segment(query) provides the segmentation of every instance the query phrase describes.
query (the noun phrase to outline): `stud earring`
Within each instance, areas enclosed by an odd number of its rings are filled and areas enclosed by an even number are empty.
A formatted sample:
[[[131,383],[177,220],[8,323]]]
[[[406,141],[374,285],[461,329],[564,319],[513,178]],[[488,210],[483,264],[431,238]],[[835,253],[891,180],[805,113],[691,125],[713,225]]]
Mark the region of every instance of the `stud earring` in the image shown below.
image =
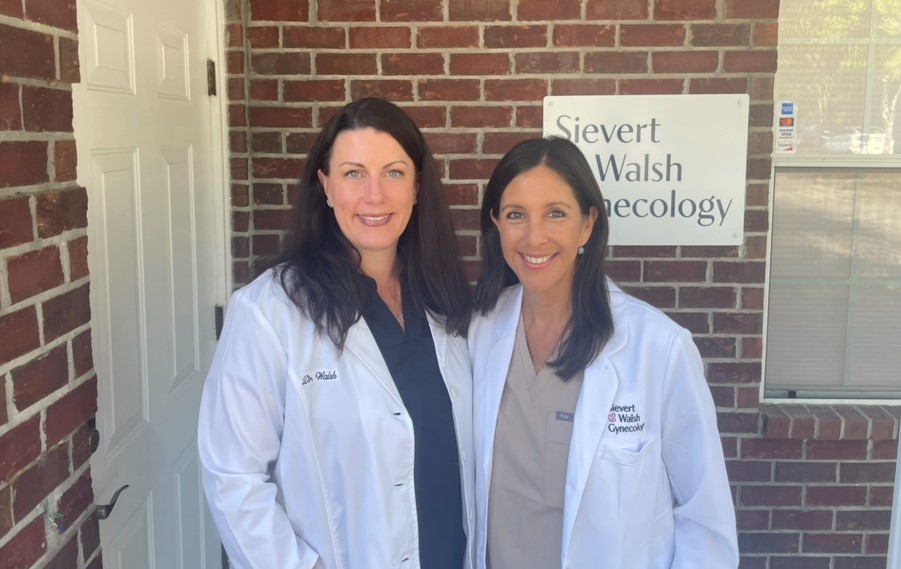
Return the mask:
[[[332,208],[333,206],[332,202],[327,198],[326,202],[328,207]]]
[[[577,251],[578,253],[578,255],[583,255],[585,250],[584,247],[585,246],[580,246]]]

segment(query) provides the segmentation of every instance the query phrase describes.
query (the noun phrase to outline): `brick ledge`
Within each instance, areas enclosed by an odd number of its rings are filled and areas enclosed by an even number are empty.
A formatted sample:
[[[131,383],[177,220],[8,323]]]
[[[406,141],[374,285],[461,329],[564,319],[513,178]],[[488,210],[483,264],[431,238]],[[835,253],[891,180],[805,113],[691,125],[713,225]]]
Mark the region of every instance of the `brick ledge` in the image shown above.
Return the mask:
[[[845,440],[897,440],[901,421],[901,406],[872,406],[813,404],[767,404],[760,407],[760,411],[763,417],[765,438],[770,439]]]

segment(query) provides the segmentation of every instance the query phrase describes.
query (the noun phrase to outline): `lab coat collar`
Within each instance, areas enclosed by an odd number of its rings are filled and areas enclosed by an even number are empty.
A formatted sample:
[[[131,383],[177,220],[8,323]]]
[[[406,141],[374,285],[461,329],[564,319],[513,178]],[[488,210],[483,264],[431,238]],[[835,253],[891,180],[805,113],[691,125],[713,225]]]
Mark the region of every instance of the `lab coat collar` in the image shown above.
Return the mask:
[[[511,286],[502,293],[495,308],[488,316],[494,319],[492,326],[498,340],[514,334],[518,323],[522,308],[523,288],[519,283]],[[614,335],[607,343],[598,358],[617,352],[625,343],[626,337],[620,329],[625,323],[623,315],[626,308],[625,303],[626,295],[610,278],[606,279],[613,320],[618,327],[614,330]]]
[[[495,333],[493,344],[488,351],[486,358],[479,360],[485,367],[484,371],[478,369],[474,371],[474,378],[484,378],[474,386],[474,405],[481,405],[482,409],[478,414],[483,417],[492,418],[485,423],[485,441],[491,441],[490,447],[485,449],[484,460],[488,481],[493,465],[493,452],[496,429],[497,417],[514,346],[516,330],[520,316],[523,291],[521,285],[516,285],[503,293],[492,312],[488,317],[492,319],[491,328]]]
[[[355,357],[372,372],[381,386],[394,398],[396,402],[402,405],[402,401],[379,348],[371,331],[364,319],[360,317],[348,330],[344,346],[346,351]]]
[[[361,316],[357,322],[349,328],[345,343],[345,349],[354,356],[373,373],[381,385],[399,404],[403,405],[402,400],[372,332]],[[443,378],[447,378],[446,369],[447,336],[442,322],[428,312],[427,316],[432,336],[439,368]]]
[[[448,335],[446,331],[444,318],[436,316],[427,310],[426,313],[432,337],[440,372],[447,385],[449,376],[446,372],[446,367]]]

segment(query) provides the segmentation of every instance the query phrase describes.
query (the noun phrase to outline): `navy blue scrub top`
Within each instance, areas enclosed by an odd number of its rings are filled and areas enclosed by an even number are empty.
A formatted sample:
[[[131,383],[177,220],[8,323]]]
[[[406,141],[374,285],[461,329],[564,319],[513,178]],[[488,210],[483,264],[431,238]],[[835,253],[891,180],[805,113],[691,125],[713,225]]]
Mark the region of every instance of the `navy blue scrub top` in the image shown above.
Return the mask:
[[[402,300],[405,329],[401,328],[394,315],[377,294],[375,282],[371,280],[372,296],[362,314],[375,339],[413,424],[415,441],[414,480],[419,529],[420,565],[422,569],[462,569],[466,544],[463,522],[463,503],[457,442],[450,398],[438,365],[434,343],[425,313],[409,304],[407,291],[403,291]]]

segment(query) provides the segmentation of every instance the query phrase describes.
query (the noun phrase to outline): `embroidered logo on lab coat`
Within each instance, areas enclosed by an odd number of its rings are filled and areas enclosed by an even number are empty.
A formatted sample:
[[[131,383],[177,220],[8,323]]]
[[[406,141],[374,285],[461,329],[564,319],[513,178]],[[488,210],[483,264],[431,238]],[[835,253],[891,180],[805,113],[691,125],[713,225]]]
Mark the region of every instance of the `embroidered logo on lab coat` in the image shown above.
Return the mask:
[[[618,434],[639,432],[643,430],[645,425],[640,414],[637,410],[635,404],[627,405],[617,405],[615,404],[611,406],[608,416],[608,431],[614,434]]]
[[[306,386],[310,383],[328,381],[334,381],[338,379],[337,374],[337,370],[331,369],[333,370],[319,370],[313,373],[305,374],[302,379],[302,385]]]

